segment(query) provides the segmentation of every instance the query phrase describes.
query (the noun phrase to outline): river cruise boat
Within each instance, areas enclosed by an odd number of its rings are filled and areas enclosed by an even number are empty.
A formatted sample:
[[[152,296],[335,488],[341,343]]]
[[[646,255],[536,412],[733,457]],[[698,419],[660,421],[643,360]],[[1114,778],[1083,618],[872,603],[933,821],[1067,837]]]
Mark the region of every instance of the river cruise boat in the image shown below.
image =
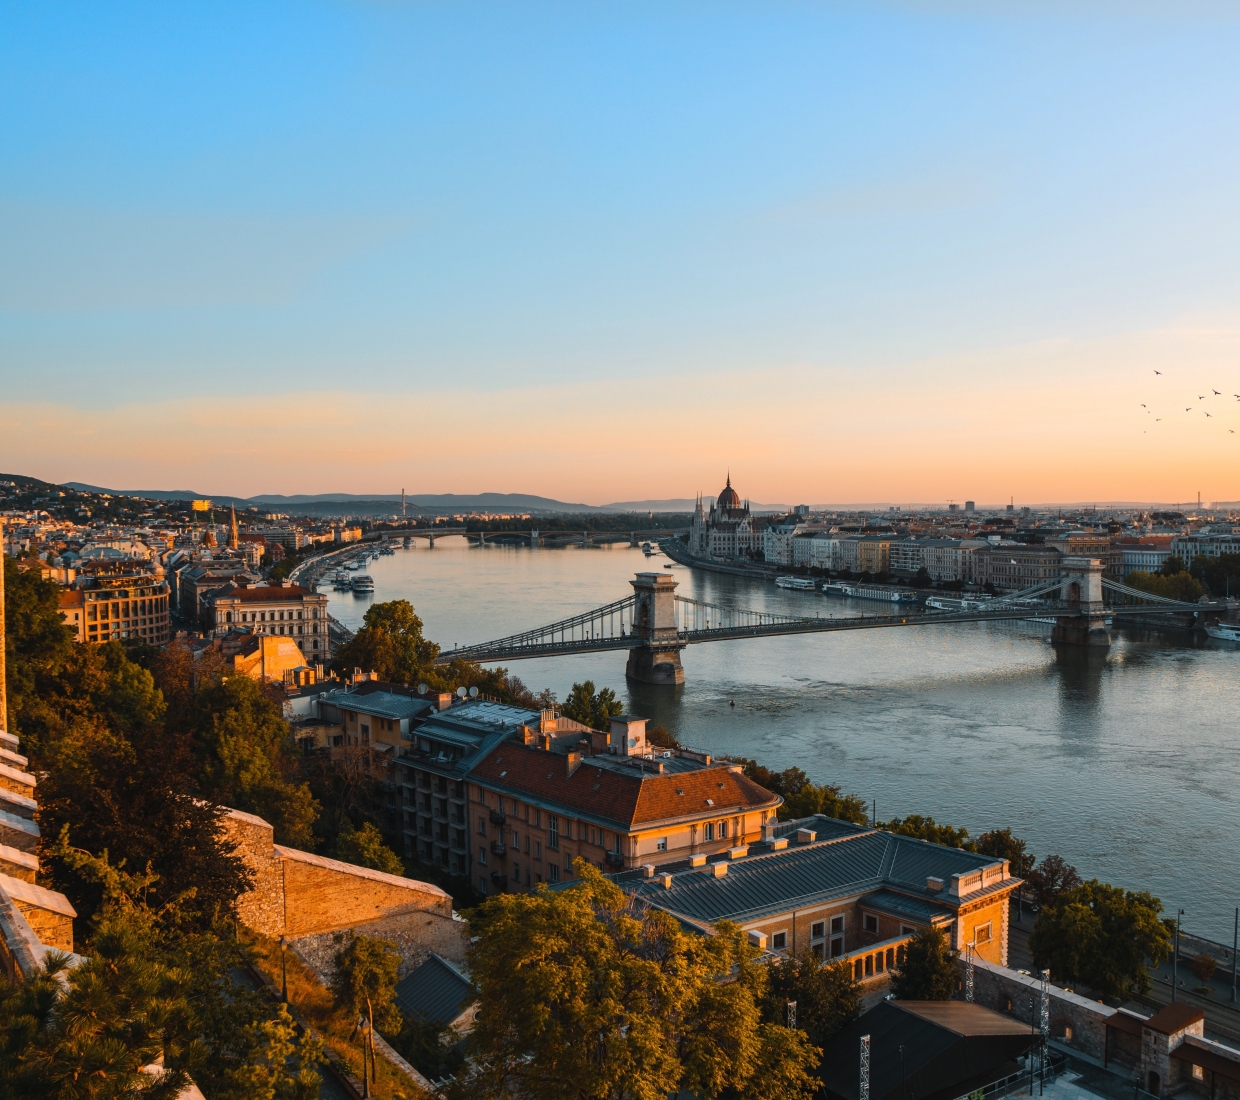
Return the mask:
[[[852,598],[866,599],[894,603],[916,603],[918,598],[915,592],[865,585],[857,585],[841,582],[825,583],[822,587],[822,591]]]
[[[650,542],[645,542],[641,544],[641,551],[647,556],[653,556],[654,551]]]
[[[988,601],[975,599],[961,598],[954,598],[939,596],[930,596],[925,602],[927,607],[947,611],[963,611],[982,610],[986,609]]]
[[[814,591],[816,587],[816,583],[812,578],[804,577],[782,576],[776,578],[775,583],[778,587],[789,589],[807,591]]]
[[[1204,625],[1204,629],[1208,636],[1215,639],[1236,642],[1240,642],[1240,624],[1218,622]]]
[[[374,584],[373,579],[368,575],[364,574],[360,574],[353,578],[351,587],[354,593],[374,593]]]

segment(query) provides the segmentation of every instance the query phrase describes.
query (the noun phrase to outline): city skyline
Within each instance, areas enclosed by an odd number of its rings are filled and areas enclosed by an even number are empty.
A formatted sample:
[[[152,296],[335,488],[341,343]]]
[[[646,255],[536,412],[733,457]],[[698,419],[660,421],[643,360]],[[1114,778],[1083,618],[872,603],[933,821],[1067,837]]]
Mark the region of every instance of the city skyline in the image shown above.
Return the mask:
[[[739,7],[631,5],[623,13],[572,5],[508,11],[468,5],[223,6],[175,12],[139,6],[15,13],[6,42],[5,170],[0,175],[0,367],[6,410],[0,468],[59,481],[238,493],[347,491],[526,492],[595,504],[708,491],[731,466],[755,501],[931,501],[966,494],[980,501],[1240,499],[1240,277],[1236,273],[1240,19],[1221,5],[1057,6],[928,4]]]

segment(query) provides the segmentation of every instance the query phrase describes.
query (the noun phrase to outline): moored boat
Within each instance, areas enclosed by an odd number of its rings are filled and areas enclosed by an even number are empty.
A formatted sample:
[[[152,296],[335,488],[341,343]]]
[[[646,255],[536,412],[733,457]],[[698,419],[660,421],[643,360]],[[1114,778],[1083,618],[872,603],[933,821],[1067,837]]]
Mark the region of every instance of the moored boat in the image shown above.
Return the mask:
[[[359,574],[353,578],[351,588],[356,593],[372,593],[374,590],[374,584],[373,580],[369,575],[363,574]]]
[[[781,588],[807,591],[811,591],[815,590],[816,584],[812,578],[804,577],[781,576],[776,578],[775,584]]]
[[[1217,640],[1240,642],[1240,624],[1219,622],[1205,624],[1204,629],[1208,636]]]

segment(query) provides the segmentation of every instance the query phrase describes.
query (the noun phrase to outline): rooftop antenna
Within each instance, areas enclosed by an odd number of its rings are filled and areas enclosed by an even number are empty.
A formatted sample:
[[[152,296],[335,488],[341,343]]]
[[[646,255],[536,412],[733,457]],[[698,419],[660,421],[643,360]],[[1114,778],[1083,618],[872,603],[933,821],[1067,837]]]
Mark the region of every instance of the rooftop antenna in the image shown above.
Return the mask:
[[[405,490],[402,486],[402,518],[406,517],[406,505]]]

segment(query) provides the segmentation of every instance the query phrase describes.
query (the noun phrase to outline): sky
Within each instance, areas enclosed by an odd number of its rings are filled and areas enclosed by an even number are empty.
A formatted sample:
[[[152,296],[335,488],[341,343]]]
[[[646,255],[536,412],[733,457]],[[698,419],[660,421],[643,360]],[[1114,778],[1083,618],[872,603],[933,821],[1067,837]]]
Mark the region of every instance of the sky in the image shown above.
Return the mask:
[[[0,470],[124,489],[190,489],[207,493],[525,492],[591,503],[718,493],[726,474],[752,500],[947,502],[1240,499],[1240,8],[1233,4],[1140,2],[658,3],[138,3],[8,5],[0,42]]]

